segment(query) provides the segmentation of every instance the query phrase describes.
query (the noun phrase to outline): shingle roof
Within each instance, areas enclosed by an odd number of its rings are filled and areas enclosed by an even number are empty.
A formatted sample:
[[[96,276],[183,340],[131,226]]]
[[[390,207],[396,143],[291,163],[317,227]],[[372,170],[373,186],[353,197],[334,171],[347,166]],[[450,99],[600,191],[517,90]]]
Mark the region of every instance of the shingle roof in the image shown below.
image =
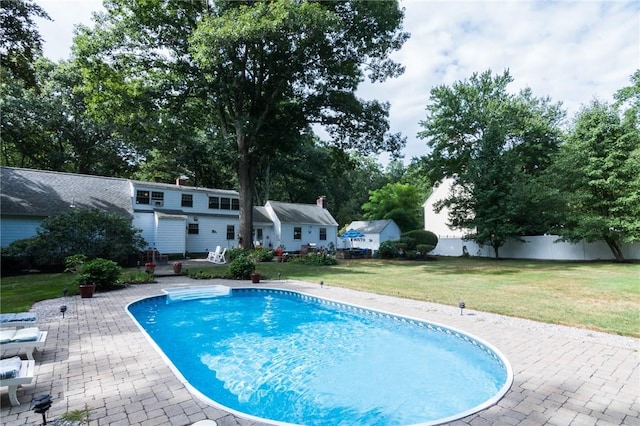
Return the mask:
[[[383,220],[361,221],[353,221],[348,227],[359,231],[364,234],[377,234],[382,232],[393,220],[389,219],[387,220]]]
[[[2,186],[0,202],[0,214],[5,215],[38,216],[44,217],[63,213],[74,207],[88,209],[98,209],[122,215],[127,217],[132,215],[131,186],[128,180],[124,179],[56,172],[6,167],[0,167],[0,185]]]
[[[268,201],[266,205],[270,205],[279,220],[283,223],[307,224],[316,225],[325,225],[338,226],[338,224],[327,209],[314,204],[299,204]]]
[[[254,206],[253,211],[253,223],[256,224],[273,224],[273,222],[268,213],[265,207],[261,206]]]

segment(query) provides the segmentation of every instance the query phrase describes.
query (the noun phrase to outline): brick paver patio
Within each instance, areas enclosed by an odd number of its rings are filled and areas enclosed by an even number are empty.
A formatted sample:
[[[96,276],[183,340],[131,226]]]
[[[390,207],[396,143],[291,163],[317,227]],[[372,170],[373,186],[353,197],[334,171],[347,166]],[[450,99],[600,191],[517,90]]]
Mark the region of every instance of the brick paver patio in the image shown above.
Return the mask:
[[[515,378],[510,391],[493,407],[453,423],[462,425],[640,425],[640,340],[476,312],[469,305],[462,316],[457,308],[371,294],[311,283],[272,280],[258,285],[291,289],[336,300],[439,323],[473,334],[498,348],[512,364]],[[6,390],[0,395],[2,425],[40,424],[41,416],[32,411],[31,400],[35,396],[49,393],[54,401],[48,418],[55,418],[68,411],[89,407],[93,425],[189,425],[203,419],[214,419],[219,426],[260,424],[207,405],[189,392],[143,335],[124,309],[127,304],[142,297],[159,294],[165,286],[223,284],[235,286],[251,284],[244,282],[215,280],[195,281],[179,277],[158,278],[158,283],[132,286],[124,290],[97,294],[92,299],[68,298],[64,302],[70,307],[64,320],[61,314],[39,326],[49,332],[46,348],[36,353],[36,376],[32,384],[17,390],[21,406],[10,407]]]

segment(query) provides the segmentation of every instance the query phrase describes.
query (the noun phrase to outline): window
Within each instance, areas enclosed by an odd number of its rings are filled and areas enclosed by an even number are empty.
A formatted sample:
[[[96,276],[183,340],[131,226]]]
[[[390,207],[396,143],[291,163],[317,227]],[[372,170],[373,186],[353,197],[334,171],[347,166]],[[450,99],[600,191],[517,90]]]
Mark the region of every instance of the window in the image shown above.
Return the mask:
[[[219,197],[209,197],[209,209],[218,209],[220,208],[220,204]]]
[[[181,202],[181,206],[184,207],[193,207],[193,195],[191,194],[182,194]]]
[[[136,193],[136,204],[150,204],[150,195],[149,191],[145,191],[139,190]]]
[[[327,229],[325,228],[319,228],[319,240],[326,240],[327,238]]]
[[[162,192],[157,192],[153,191],[155,192],[151,192],[151,204],[155,206],[163,206],[164,198],[164,193]]]
[[[239,211],[240,208],[239,203],[239,199],[231,199],[232,204],[231,207],[232,210]]]
[[[301,238],[302,232],[302,228],[300,227],[294,227],[294,239],[296,240],[300,240]]]
[[[199,234],[199,228],[198,223],[189,223],[188,226],[188,234]]]
[[[230,210],[231,206],[230,202],[231,204],[230,198],[222,197],[220,200],[220,209],[229,210]]]
[[[233,225],[227,225],[227,240],[234,240],[235,238],[235,226]]]

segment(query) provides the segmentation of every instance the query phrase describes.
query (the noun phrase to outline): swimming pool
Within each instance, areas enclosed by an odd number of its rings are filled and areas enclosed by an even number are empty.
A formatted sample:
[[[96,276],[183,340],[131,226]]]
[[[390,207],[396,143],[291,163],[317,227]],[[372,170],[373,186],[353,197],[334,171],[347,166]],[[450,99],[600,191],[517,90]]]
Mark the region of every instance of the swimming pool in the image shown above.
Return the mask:
[[[513,376],[509,364],[497,350],[476,338],[443,326],[323,299],[287,290],[256,288],[243,288],[220,292],[186,292],[178,298],[165,295],[143,299],[128,305],[127,310],[191,391],[207,402],[244,417],[276,424],[335,425],[386,425],[437,424],[466,416],[496,403],[510,387]]]

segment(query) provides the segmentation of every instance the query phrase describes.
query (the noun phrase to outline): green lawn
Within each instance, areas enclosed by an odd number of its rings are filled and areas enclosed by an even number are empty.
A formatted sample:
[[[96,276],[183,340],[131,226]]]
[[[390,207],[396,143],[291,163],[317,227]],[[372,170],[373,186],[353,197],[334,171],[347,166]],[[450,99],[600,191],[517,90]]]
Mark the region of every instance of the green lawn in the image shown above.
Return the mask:
[[[260,263],[256,269],[268,278],[296,279],[336,286],[457,306],[459,301],[464,301],[468,309],[490,312],[550,323],[567,325],[640,338],[640,263],[619,264],[606,262],[571,262],[479,259],[475,258],[442,258],[431,261],[417,262],[367,260],[340,261],[337,266],[327,267],[308,266],[292,263]],[[42,274],[1,279],[0,310],[4,312],[26,311],[35,301],[62,296],[62,290],[69,282],[68,274]],[[212,271],[222,271],[218,265],[202,269]]]

